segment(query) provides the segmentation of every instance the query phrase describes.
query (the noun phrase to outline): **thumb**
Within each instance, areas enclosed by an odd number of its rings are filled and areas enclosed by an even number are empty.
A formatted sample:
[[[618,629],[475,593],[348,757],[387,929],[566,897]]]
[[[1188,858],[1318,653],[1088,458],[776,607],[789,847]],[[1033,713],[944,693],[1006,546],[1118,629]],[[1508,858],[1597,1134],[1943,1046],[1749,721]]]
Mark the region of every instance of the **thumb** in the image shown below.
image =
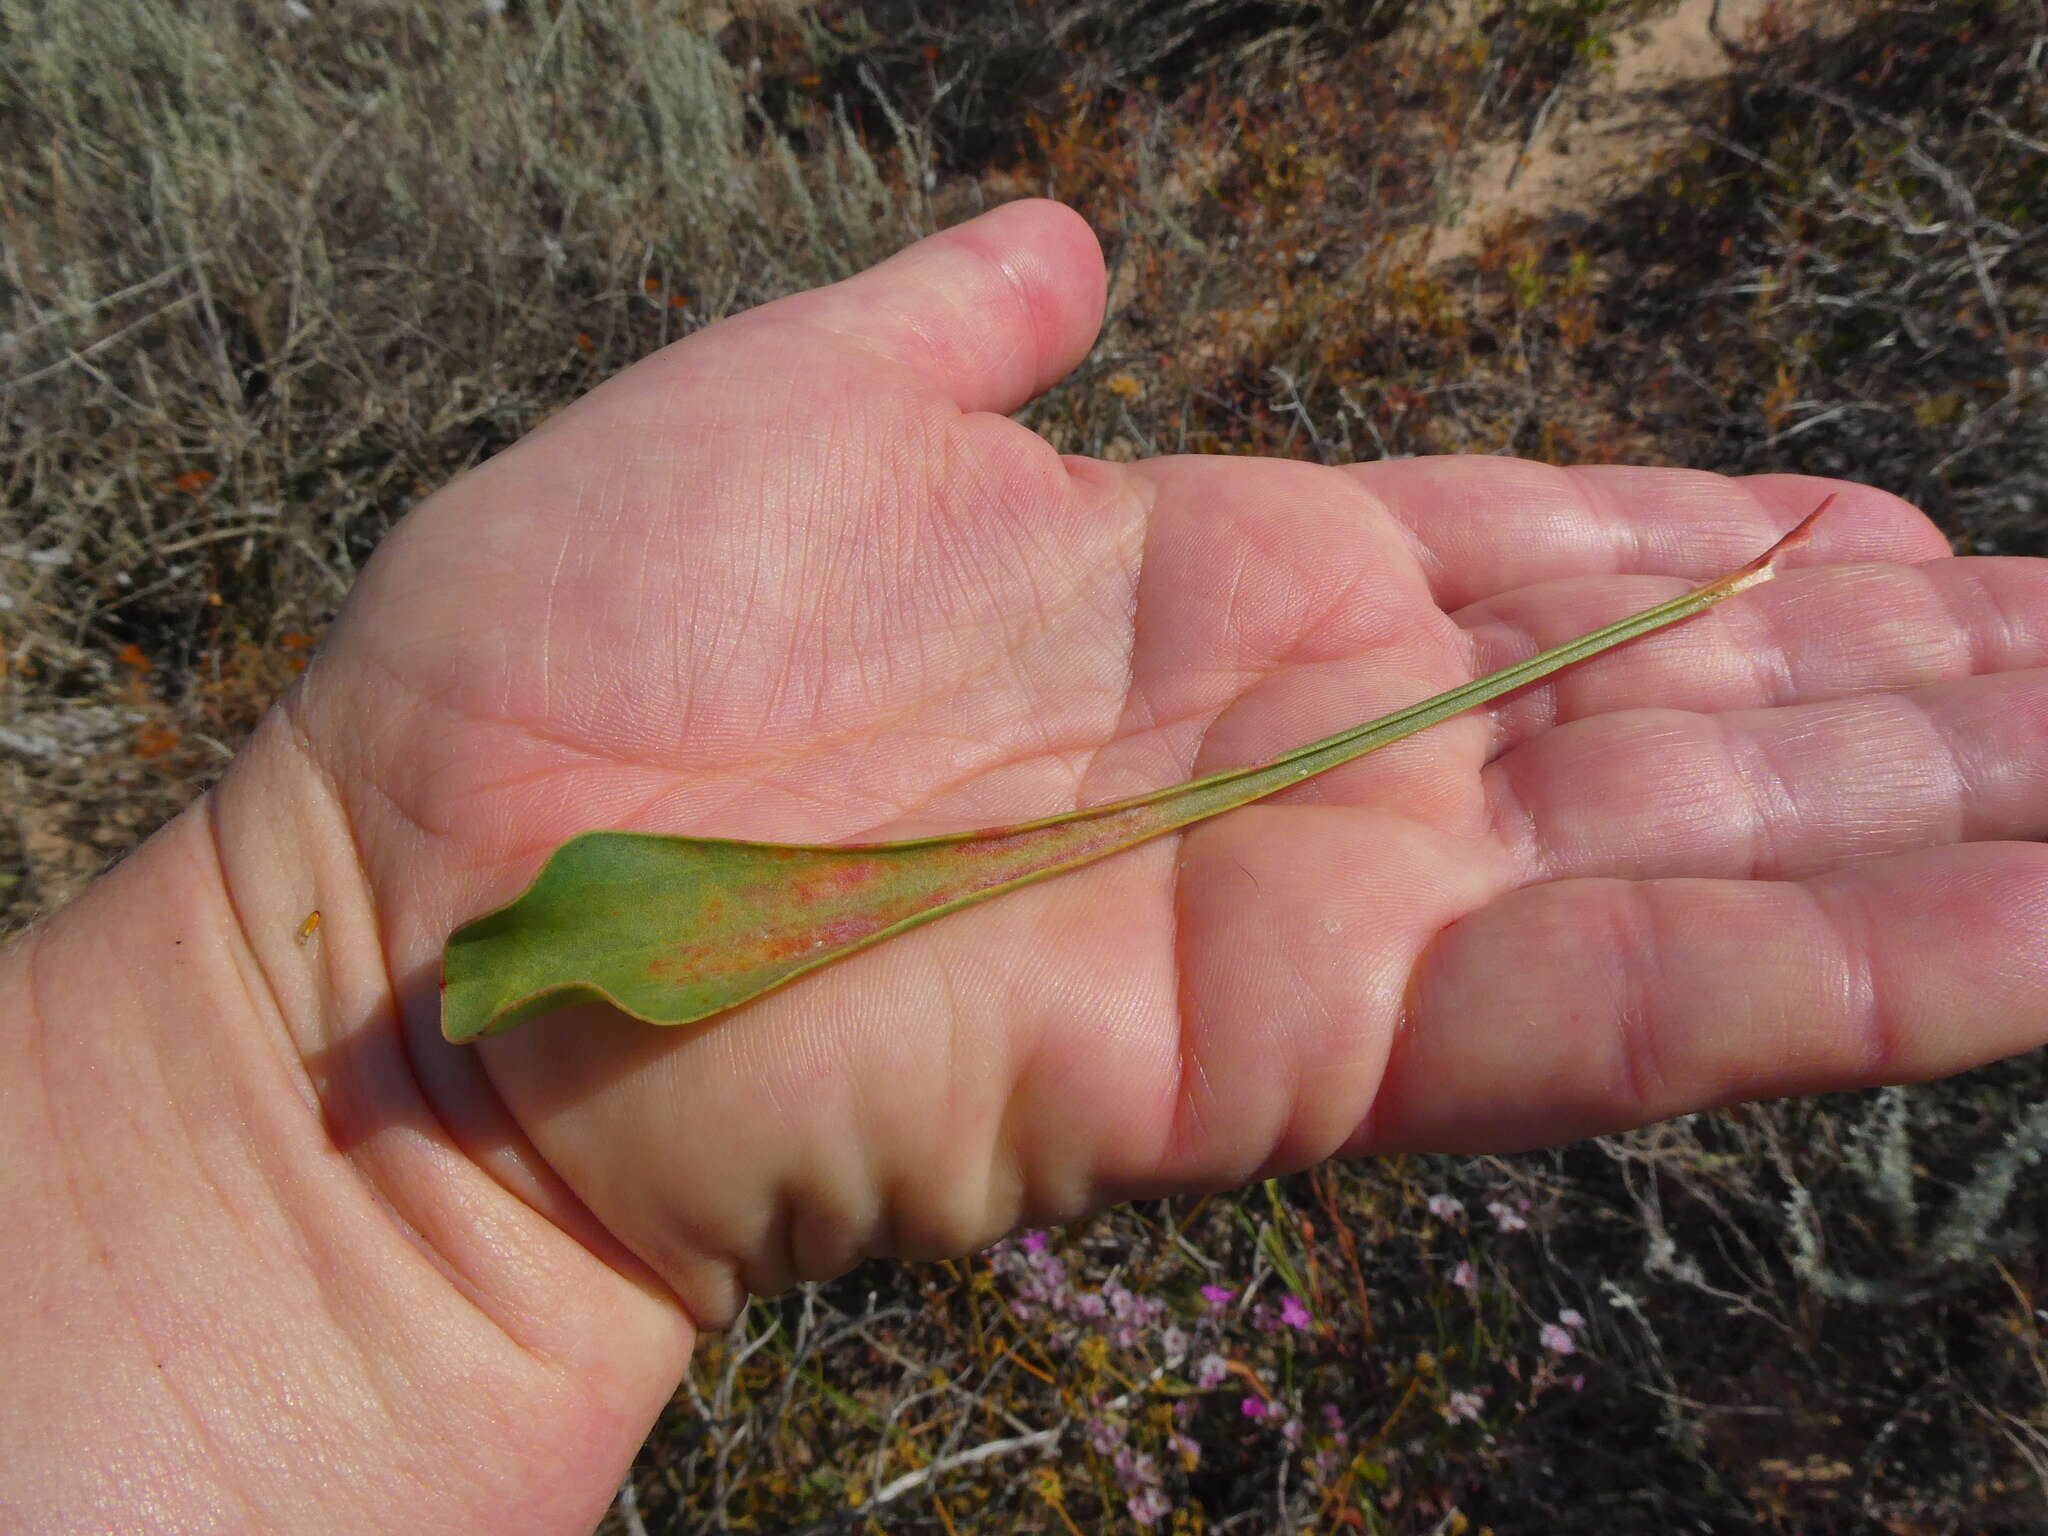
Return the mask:
[[[773,302],[729,323],[746,325],[794,323],[824,331],[877,352],[926,382],[964,411],[1012,412],[1076,367],[1091,346],[1102,321],[1106,281],[1100,245],[1082,217],[1059,202],[1034,199],[1009,203],[923,240],[849,280]]]

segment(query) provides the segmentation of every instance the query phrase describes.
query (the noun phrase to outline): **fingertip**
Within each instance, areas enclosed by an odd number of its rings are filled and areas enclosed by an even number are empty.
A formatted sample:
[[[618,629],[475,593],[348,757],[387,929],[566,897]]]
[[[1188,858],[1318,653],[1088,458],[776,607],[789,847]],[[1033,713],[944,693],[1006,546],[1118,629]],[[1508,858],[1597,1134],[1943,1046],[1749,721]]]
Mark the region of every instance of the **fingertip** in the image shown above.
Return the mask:
[[[1920,563],[1952,555],[1947,538],[1925,514],[1904,498],[1875,486],[1824,477],[1779,473],[1739,477],[1743,489],[1778,515],[1783,526],[1788,528],[1830,500],[1825,514],[1816,525],[1810,547],[1790,564],[1815,564],[1852,558],[1858,561]]]
[[[1084,358],[1099,329],[1106,298],[1106,272],[1099,243],[1083,218],[1067,206],[1043,198],[1008,203],[919,241],[869,270],[828,288],[794,296],[761,312],[778,320],[796,321],[845,336],[901,364],[964,411],[1012,412],[1061,378]]]
[[[1048,198],[1031,198],[1001,205],[934,238],[954,237],[1005,276],[1034,337],[1036,362],[1025,393],[1012,404],[985,407],[1010,410],[1054,384],[1082,362],[1098,335],[1106,304],[1107,270],[1100,242],[1085,218],[1070,206]]]

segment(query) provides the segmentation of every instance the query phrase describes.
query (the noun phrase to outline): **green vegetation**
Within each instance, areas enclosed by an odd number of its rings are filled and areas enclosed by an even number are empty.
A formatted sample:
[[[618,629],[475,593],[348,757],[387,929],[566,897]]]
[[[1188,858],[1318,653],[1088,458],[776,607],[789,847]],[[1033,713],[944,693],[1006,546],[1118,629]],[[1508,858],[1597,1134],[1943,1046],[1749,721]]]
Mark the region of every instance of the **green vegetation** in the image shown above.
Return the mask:
[[[1457,258],[1442,255],[1481,147],[1524,140],[1574,81],[1621,68],[1642,3],[1530,0],[1480,12],[1403,0],[873,0],[710,10],[638,0],[506,0],[505,5],[193,0],[0,0],[0,898],[11,926],[59,903],[207,781],[309,650],[364,554],[412,501],[620,366],[723,313],[854,270],[926,229],[1027,191],[1073,201],[1106,238],[1113,314],[1092,360],[1027,413],[1060,448],[1117,458],[1184,449],[1342,459],[1451,450],[1846,474],[1915,496],[1965,549],[2048,554],[2048,411],[2043,408],[2048,19],[2014,0],[1836,1],[1816,20],[1771,9],[1628,189],[1551,223],[1497,219]],[[2018,1532],[2042,1528],[2048,1455],[2048,1271],[2040,1255],[2043,1064],[2032,1057],[1924,1090],[1746,1108],[1520,1159],[1396,1159],[1311,1173],[1225,1199],[1149,1204],[953,1264],[874,1268],[755,1307],[702,1352],[609,1530],[1156,1530]]]

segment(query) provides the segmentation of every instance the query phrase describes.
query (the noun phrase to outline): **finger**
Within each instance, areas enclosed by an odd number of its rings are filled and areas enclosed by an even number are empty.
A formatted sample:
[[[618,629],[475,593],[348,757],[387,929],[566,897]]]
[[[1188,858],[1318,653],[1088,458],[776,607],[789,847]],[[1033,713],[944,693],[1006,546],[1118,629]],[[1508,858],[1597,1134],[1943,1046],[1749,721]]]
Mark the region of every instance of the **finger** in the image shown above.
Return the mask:
[[[794,322],[850,340],[913,372],[965,411],[1013,412],[1074,368],[1085,356],[1101,324],[1106,280],[1100,247],[1084,219],[1061,204],[1035,199],[1011,203],[929,237],[847,281],[777,301],[739,318],[748,327]]]
[[[2011,1055],[2048,1039],[2048,848],[2029,844],[1985,844],[1904,854],[1797,882],[1576,880],[1529,888],[1499,900],[1444,932],[1419,967],[1409,995],[1409,1027],[1395,1045],[1374,1109],[1346,1151],[1509,1149],[1592,1135],[1736,1101],[1927,1079]]]
[[[1644,709],[1600,716],[1546,733],[1491,765],[1484,774],[1489,820],[1528,882],[1592,875],[1642,879],[1681,875],[1767,879],[1798,878],[1855,859],[1944,843],[2048,837],[2048,671],[2037,669],[1809,705],[1716,714]]]
[[[1627,572],[1704,580],[1745,563],[1833,492],[1839,498],[1793,563],[1805,566],[1854,561],[1919,562],[1948,554],[1947,543],[1922,514],[1895,496],[1871,487],[1798,476],[1761,476],[1737,480],[1692,470],[1611,466],[1563,468],[1491,456],[1424,458],[1351,466],[1344,470],[1378,499],[1411,536],[1439,603],[1452,610],[1518,587],[1569,577]]]
[[[1613,711],[1656,706],[1711,712],[1818,701],[1975,675],[2048,665],[2048,561],[1969,558],[1916,565],[1837,566],[1795,571],[1674,627],[1640,639],[1505,700],[1490,712],[1491,756],[1503,755],[1553,726]],[[1469,637],[1474,676],[1493,672],[1686,590],[1679,578],[1589,577],[1524,588],[1489,599],[1453,616]]]

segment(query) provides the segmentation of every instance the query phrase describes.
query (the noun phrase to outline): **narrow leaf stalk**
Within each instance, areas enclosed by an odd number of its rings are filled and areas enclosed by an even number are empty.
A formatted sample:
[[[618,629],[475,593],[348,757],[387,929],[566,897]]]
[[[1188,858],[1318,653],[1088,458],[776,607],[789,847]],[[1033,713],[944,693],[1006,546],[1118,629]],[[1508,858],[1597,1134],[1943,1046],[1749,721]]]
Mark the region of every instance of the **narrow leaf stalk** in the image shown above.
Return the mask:
[[[449,1040],[468,1041],[574,1002],[604,1001],[652,1024],[684,1024],[707,1018],[850,953],[973,903],[1071,869],[1275,793],[1652,631],[1675,624],[1772,577],[1781,556],[1805,540],[1830,498],[1756,560],[1701,587],[1455,689],[1252,767],[1220,773],[1120,801],[1003,828],[890,843],[812,846],[604,831],[583,834],[559,846],[527,891],[510,904],[460,927],[449,939],[443,962],[443,1030]]]

